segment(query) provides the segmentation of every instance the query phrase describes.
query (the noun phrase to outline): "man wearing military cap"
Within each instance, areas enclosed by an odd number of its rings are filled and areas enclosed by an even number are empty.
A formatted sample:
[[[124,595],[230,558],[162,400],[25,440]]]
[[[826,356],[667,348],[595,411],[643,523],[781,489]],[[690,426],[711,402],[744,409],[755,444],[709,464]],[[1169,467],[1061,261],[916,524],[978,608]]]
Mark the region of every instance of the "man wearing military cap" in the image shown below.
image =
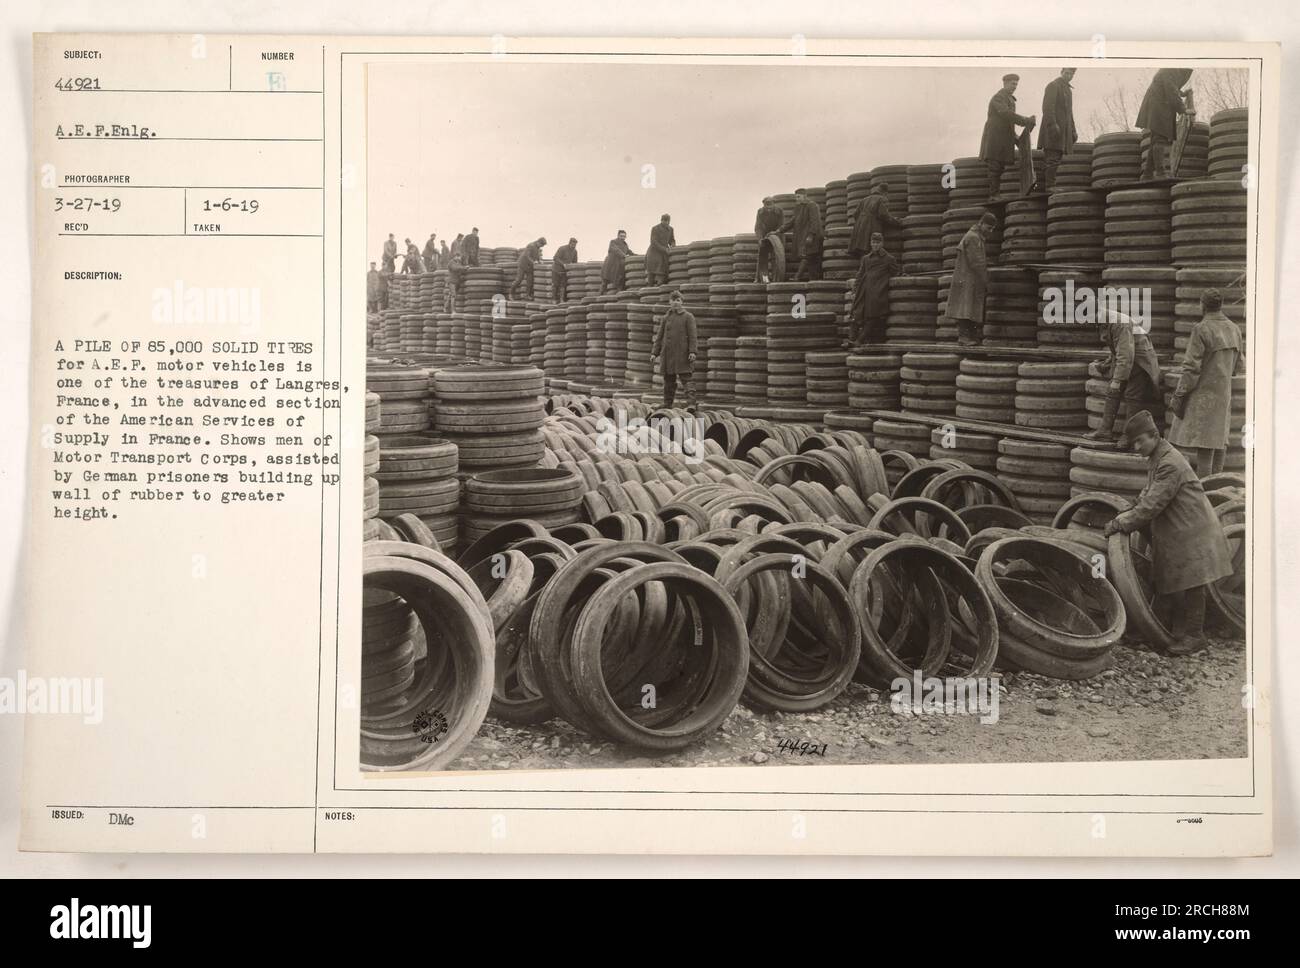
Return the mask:
[[[1157,596],[1156,613],[1171,628],[1175,641],[1168,651],[1179,656],[1205,649],[1204,621],[1207,586],[1232,574],[1231,558],[1223,530],[1199,478],[1186,459],[1170,442],[1161,438],[1152,415],[1145,409],[1128,418],[1123,434],[1132,441],[1133,449],[1148,459],[1148,481],[1133,507],[1119,514],[1103,528],[1106,537],[1142,530],[1149,532],[1152,560],[1151,573]]]
[[[558,248],[553,256],[552,267],[552,296],[556,302],[565,302],[567,297],[567,268],[578,261],[576,247],[578,239],[571,237],[568,243]]]
[[[990,98],[978,157],[986,162],[988,173],[988,193],[990,200],[996,198],[1003,171],[1008,164],[1015,164],[1016,141],[1015,126],[1020,125],[1030,130],[1036,125],[1036,116],[1023,117],[1016,112],[1016,100],[1014,93],[1019,81],[1018,75],[1011,73],[1003,76],[1003,87]]]
[[[696,399],[693,378],[694,365],[697,357],[697,325],[694,316],[683,308],[683,298],[681,292],[675,291],[671,294],[668,312],[660,319],[653,338],[652,351],[652,363],[661,360],[665,407],[672,408],[679,382],[686,395],[688,412],[695,413]]]

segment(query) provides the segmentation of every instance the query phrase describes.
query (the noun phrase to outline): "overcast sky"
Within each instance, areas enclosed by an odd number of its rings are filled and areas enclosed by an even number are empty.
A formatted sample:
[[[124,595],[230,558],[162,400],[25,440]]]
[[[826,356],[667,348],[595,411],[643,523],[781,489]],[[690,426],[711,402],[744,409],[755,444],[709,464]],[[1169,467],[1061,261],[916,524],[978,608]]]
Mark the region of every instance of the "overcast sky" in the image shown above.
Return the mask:
[[[388,231],[423,244],[431,231],[448,240],[477,224],[484,246],[520,246],[539,236],[547,237],[546,258],[573,235],[582,261],[602,259],[617,228],[627,228],[633,252],[644,253],[650,229],[664,212],[671,213],[679,243],[751,231],[761,197],[832,181],[879,165],[941,163],[976,154],[989,100],[1009,70],[1019,72],[1018,111],[1040,115],[1043,89],[1060,69],[1017,67],[944,68],[781,65],[526,64],[525,63],[370,65],[368,167],[370,257],[377,259]],[[1082,140],[1091,140],[1090,115],[1121,85],[1130,92],[1130,123],[1153,69],[1084,66],[1073,79],[1076,123]],[[642,188],[642,167],[654,164],[655,187]]]

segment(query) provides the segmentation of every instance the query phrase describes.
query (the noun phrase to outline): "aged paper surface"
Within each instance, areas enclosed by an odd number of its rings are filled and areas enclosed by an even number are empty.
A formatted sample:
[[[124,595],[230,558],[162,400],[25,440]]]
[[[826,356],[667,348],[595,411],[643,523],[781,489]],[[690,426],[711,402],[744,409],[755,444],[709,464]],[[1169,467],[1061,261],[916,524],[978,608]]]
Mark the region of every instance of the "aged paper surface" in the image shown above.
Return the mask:
[[[30,517],[33,536],[29,675],[85,683],[84,714],[29,717],[24,762],[23,847],[35,850],[343,851],[1248,855],[1271,850],[1271,533],[1251,524],[1271,517],[1277,51],[1267,44],[1109,44],[1101,59],[1089,45],[792,41],[484,40],[207,36],[38,35],[34,41],[36,228]],[[530,152],[537,131],[493,129],[446,139],[413,90],[426,84],[488,113],[493,98],[523,97],[546,127],[547,90],[530,88],[529,72],[588,71],[591,85],[706,68],[720,87],[761,85],[791,69],[827,72],[814,82],[835,91],[842,71],[900,87],[949,70],[980,78],[981,103],[1006,71],[1054,70],[1066,62],[1093,70],[1244,70],[1249,81],[1246,344],[1247,630],[1239,680],[1241,750],[1087,762],[1069,754],[1068,735],[1041,761],[871,755],[824,765],[654,765],[497,769],[487,757],[440,772],[376,773],[360,769],[362,506],[367,371],[365,271],[390,231],[423,245],[423,224],[389,224],[419,193],[394,191],[393,155],[424,141],[430,156],[408,170],[432,194],[502,194],[485,213],[552,190],[500,180],[473,138],[497,138],[502,152]],[[894,154],[864,120],[860,167],[974,155],[976,146]],[[521,247],[537,235],[525,213],[492,243]],[[704,116],[682,139],[725,138],[728,118]],[[401,145],[376,139],[394,129],[391,114],[417,127]],[[773,152],[773,187],[802,180]],[[821,183],[853,171],[836,161],[812,167]],[[590,260],[606,238],[575,229]],[[581,222],[612,235],[625,215]],[[724,224],[744,232],[757,199]],[[644,216],[635,214],[633,251],[644,251]],[[569,186],[562,204],[581,210],[585,201]],[[797,138],[784,146],[790,156],[815,150]]]

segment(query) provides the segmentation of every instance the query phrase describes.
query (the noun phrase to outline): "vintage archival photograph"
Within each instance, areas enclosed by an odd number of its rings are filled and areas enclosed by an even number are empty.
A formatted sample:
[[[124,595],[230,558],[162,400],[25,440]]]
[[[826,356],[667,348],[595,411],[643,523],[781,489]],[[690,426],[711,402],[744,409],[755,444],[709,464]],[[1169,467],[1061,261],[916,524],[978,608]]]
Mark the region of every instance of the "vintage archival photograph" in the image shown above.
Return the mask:
[[[545,61],[370,63],[365,70],[366,263],[343,268],[366,279],[363,609],[360,651],[360,769],[372,773],[600,768],[1244,759],[1252,701],[1247,646],[1248,480],[1252,458],[1250,339],[1255,329],[1248,221],[1257,204],[1248,70],[1171,57],[1166,65],[1087,57],[1045,66],[995,58],[960,64],[805,63],[798,50],[764,64]]]

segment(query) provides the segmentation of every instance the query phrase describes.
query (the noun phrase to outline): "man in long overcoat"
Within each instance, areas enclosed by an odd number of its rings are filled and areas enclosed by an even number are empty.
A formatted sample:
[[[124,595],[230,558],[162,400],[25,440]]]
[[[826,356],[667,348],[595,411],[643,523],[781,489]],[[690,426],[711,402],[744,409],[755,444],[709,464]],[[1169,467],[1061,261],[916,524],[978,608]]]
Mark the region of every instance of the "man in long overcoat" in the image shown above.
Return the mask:
[[[856,281],[850,321],[850,345],[855,348],[883,337],[884,320],[889,310],[889,281],[899,270],[898,262],[884,248],[884,238],[882,233],[874,232],[870,239],[870,249],[861,259]]]
[[[959,244],[952,274],[945,315],[957,323],[959,346],[978,346],[982,340],[982,330],[988,281],[988,267],[985,243],[992,234],[996,225],[996,216],[986,211],[965,234]]]
[[[462,245],[462,253],[465,264],[471,267],[479,266],[480,240],[477,227],[473,227],[469,235],[465,236]]]
[[[820,210],[815,201],[802,191],[796,191],[793,214],[785,227],[792,231],[792,254],[799,264],[796,280],[803,281],[820,279],[822,254],[824,238]]]
[[[385,282],[383,275],[377,270],[375,262],[370,262],[367,277],[367,312],[379,312],[381,297],[383,293]]]
[[[1075,67],[1062,68],[1060,76],[1048,83],[1044,91],[1042,106],[1042,123],[1039,130],[1038,147],[1044,154],[1044,188],[1049,194],[1053,189],[1057,171],[1063,156],[1071,152],[1078,138],[1073,115],[1071,81],[1076,72]]]
[[[622,291],[626,285],[626,271],[625,258],[633,254],[626,241],[626,230],[619,230],[616,238],[610,241],[606,257],[602,265],[601,276],[601,293]]]
[[[571,237],[568,243],[558,248],[553,256],[552,265],[552,295],[556,302],[565,302],[567,297],[567,268],[578,261],[576,249],[577,239]]]
[[[1119,514],[1103,528],[1107,537],[1147,529],[1150,539],[1157,614],[1171,617],[1175,642],[1169,652],[1181,656],[1205,648],[1204,623],[1207,586],[1233,573],[1229,549],[1220,523],[1199,479],[1184,456],[1168,441],[1161,439],[1151,413],[1142,410],[1128,419],[1124,435],[1132,440],[1134,449],[1148,459],[1148,481],[1133,507]]]
[[[1090,366],[1090,373],[1110,380],[1100,426],[1087,436],[1097,439],[1114,439],[1113,425],[1121,400],[1125,403],[1129,416],[1142,410],[1152,413],[1159,422],[1164,423],[1165,407],[1160,387],[1162,380],[1158,359],[1143,327],[1126,314],[1107,308],[1100,308],[1096,320],[1099,338],[1108,351],[1108,360]],[[1131,440],[1121,434],[1118,447],[1128,449]]]
[[[669,214],[663,214],[659,223],[652,228],[650,234],[650,243],[646,254],[645,265],[648,284],[654,286],[667,284],[669,271],[669,249],[676,245],[674,231],[670,223],[671,219]]]
[[[1242,355],[1242,342],[1239,327],[1222,312],[1222,294],[1216,289],[1207,289],[1200,298],[1204,317],[1196,325],[1188,343],[1179,382],[1170,402],[1175,416],[1169,439],[1175,446],[1195,449],[1198,472],[1202,478],[1222,470],[1230,426],[1233,376],[1239,371]]]
[[[668,312],[658,321],[652,344],[652,364],[659,360],[664,381],[664,399],[666,408],[672,408],[679,383],[686,396],[688,412],[695,413],[696,399],[693,376],[697,350],[697,327],[694,315],[684,309],[682,293],[675,291],[671,294]]]
[[[785,219],[783,212],[775,203],[771,196],[763,198],[763,204],[757,212],[754,231],[758,239],[759,251],[755,282],[784,282],[785,270],[784,240],[781,235]]]
[[[437,269],[438,265],[438,253],[436,241],[436,234],[432,232],[423,249],[422,256],[425,271],[433,271]]]
[[[1014,126],[1019,125],[1028,129],[1036,124],[1035,116],[1024,117],[1016,113],[1016,99],[1014,94],[1020,78],[1015,74],[1003,75],[1003,87],[990,98],[978,156],[986,163],[988,175],[988,195],[991,200],[997,196],[1002,174],[1006,166],[1016,162],[1015,147],[1017,140]]]
[[[1168,176],[1168,160],[1169,148],[1176,136],[1178,115],[1195,114],[1186,108],[1183,87],[1190,78],[1193,70],[1184,68],[1165,68],[1157,71],[1146,91],[1137,115],[1136,126],[1149,135],[1149,144],[1141,175],[1143,180]]]
[[[397,244],[394,235],[390,233],[386,242],[384,243],[382,255],[382,267],[384,272],[393,273],[396,269],[396,259],[398,252]]]
[[[870,249],[870,241],[873,234],[878,233],[884,234],[886,227],[899,227],[902,223],[890,212],[888,197],[889,188],[887,184],[880,183],[873,187],[869,195],[860,205],[854,218],[849,248],[849,254],[854,257],[864,256]]]

